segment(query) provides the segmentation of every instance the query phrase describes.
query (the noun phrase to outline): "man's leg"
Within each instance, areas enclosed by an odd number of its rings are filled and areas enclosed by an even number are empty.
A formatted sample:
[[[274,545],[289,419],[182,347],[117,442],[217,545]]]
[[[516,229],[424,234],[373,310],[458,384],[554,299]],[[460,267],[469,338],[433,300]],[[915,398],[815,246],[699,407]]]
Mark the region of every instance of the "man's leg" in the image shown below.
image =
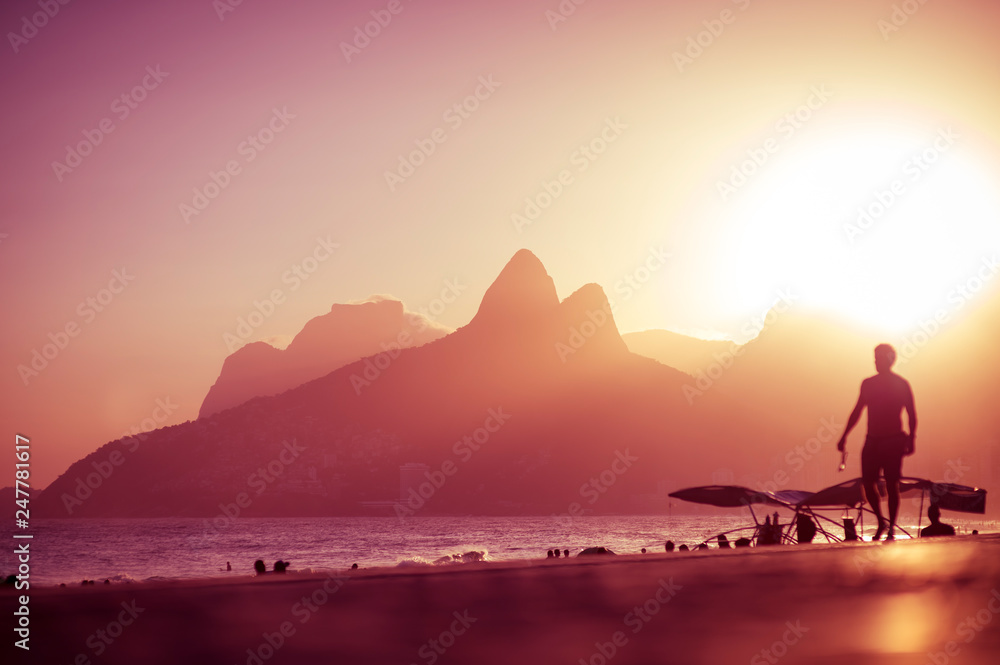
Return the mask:
[[[885,530],[887,525],[882,513],[880,505],[880,496],[876,486],[880,468],[872,445],[867,440],[861,452],[861,463],[864,494],[878,520],[878,528],[872,540],[879,540]]]
[[[889,520],[890,524],[887,539],[893,539],[898,515],[900,500],[900,492],[899,483],[901,476],[901,471],[903,452],[903,447],[906,441],[901,440],[899,446],[898,455],[894,454],[892,458],[886,460],[884,470],[888,500]]]
[[[878,520],[878,527],[873,540],[879,540],[881,536],[886,530],[887,524],[881,510],[880,503],[880,497],[877,489],[875,480],[865,479],[863,484],[865,495],[870,505]],[[897,510],[898,508],[898,495],[897,497]]]
[[[889,525],[887,539],[894,539],[894,530],[896,525],[900,501],[900,493],[898,480],[891,481],[887,478],[886,483],[888,499]]]

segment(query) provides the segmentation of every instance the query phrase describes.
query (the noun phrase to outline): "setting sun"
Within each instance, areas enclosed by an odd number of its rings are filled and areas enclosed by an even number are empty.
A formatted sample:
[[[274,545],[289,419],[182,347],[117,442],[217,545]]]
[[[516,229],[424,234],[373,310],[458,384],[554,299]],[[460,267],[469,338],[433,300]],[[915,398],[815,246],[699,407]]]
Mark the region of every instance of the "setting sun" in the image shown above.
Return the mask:
[[[891,334],[903,334],[943,309],[954,315],[992,289],[1000,240],[1000,198],[994,184],[1000,172],[976,150],[979,139],[961,127],[902,128],[899,123],[865,127],[862,119],[849,131],[822,127],[752,177],[727,210],[736,228],[731,271],[734,305],[751,301],[767,307],[779,287],[790,288],[806,306],[830,311],[855,323]]]

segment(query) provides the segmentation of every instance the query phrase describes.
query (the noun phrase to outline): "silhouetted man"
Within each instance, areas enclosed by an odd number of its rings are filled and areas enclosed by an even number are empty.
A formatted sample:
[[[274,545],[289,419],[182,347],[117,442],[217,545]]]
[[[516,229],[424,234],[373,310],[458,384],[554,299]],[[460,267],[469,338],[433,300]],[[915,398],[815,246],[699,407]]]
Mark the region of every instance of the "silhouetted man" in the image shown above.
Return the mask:
[[[815,537],[817,530],[815,522],[807,514],[799,513],[796,519],[796,525],[797,543],[802,544],[811,543]]]
[[[947,536],[955,536],[955,530],[953,526],[940,522],[940,508],[936,505],[932,504],[928,509],[928,516],[931,522],[929,526],[922,529],[920,533],[920,537]]]
[[[837,446],[839,451],[844,451],[847,437],[859,420],[862,410],[868,408],[867,435],[861,455],[862,477],[865,495],[879,521],[874,540],[878,540],[888,528],[887,539],[893,539],[899,507],[899,482],[903,457],[914,453],[915,447],[915,433],[917,422],[912,391],[908,381],[891,371],[896,358],[895,350],[889,344],[881,344],[875,348],[875,363],[877,374],[862,381],[858,402],[848,420],[845,431]],[[884,475],[888,497],[889,521],[883,518],[876,486],[880,470]],[[903,431],[901,414],[904,409],[908,417],[908,433]]]

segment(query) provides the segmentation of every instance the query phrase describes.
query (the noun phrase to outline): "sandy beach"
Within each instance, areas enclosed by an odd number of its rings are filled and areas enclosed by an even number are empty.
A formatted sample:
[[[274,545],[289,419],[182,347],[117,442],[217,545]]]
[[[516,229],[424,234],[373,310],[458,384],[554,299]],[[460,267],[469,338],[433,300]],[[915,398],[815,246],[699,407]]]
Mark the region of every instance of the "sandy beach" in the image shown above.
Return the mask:
[[[448,567],[382,569],[184,582],[31,589],[31,656],[18,649],[15,661],[52,664],[119,663],[251,664],[270,663],[685,663],[995,663],[1000,644],[1000,535],[878,544],[823,545],[742,550],[472,564]]]

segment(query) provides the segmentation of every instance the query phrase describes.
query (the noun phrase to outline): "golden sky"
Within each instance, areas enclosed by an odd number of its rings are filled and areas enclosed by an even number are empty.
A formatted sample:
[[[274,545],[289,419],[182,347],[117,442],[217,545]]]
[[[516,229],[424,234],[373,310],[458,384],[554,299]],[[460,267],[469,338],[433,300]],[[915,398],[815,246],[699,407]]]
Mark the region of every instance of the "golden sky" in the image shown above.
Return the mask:
[[[1000,249],[1000,135],[1000,51],[995,38],[1000,6],[987,0],[810,2],[787,0],[520,2],[246,2],[222,14],[210,1],[192,0],[160,6],[125,2],[70,3],[42,22],[33,3],[7,3],[0,12],[10,48],[0,59],[5,91],[0,234],[0,297],[7,318],[0,348],[5,431],[39,436],[38,482],[47,483],[75,459],[158,413],[158,399],[178,404],[158,425],[192,419],[228,352],[223,336],[257,308],[271,311],[250,339],[286,337],[334,304],[389,293],[414,310],[429,307],[452,282],[463,291],[436,319],[445,326],[460,327],[472,317],[486,288],[515,250],[527,247],[543,261],[563,298],[587,281],[604,286],[622,332],[658,328],[745,341],[754,320],[784,294],[794,293],[798,304],[897,339],[936,311],[955,308],[957,289],[972,289],[963,300],[977,305],[996,294],[989,262]],[[36,350],[66,342],[36,375],[23,372]]]

